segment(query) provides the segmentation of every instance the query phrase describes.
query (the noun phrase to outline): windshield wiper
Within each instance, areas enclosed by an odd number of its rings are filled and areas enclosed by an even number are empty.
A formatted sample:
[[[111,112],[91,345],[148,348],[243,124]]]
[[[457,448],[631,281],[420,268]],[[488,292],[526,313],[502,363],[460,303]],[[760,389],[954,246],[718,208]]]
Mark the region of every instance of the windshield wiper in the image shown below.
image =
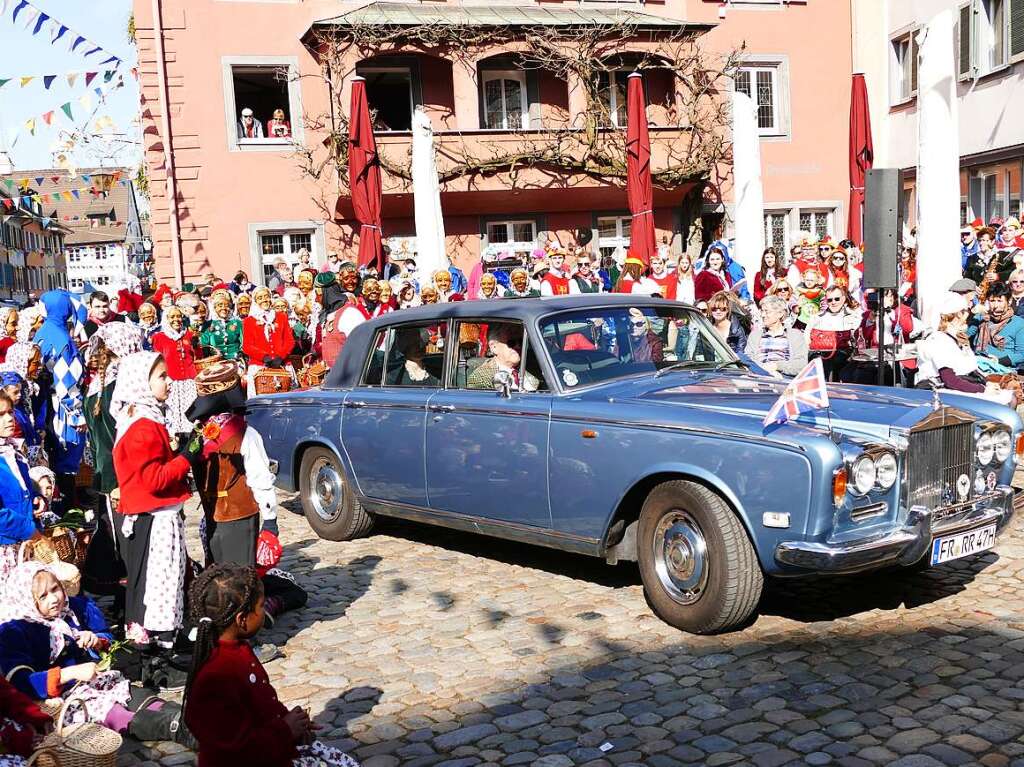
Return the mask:
[[[680,360],[658,370],[656,372],[654,377],[657,378],[669,372],[676,370],[686,369],[692,366],[705,366],[711,364],[706,361],[700,360]]]
[[[736,365],[748,371],[749,367],[740,359],[736,358],[737,359],[727,360],[719,363],[713,368],[716,372],[732,365]]]

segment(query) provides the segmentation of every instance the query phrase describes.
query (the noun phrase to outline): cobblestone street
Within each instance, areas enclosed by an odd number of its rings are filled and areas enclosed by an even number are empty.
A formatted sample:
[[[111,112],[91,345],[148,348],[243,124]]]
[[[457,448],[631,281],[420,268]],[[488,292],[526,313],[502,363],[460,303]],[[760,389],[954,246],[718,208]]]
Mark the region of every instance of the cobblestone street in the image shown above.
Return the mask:
[[[644,601],[637,568],[410,524],[386,523],[371,538],[335,544],[317,540],[301,516],[282,512],[282,538],[287,544],[283,564],[311,594],[308,608],[285,616],[265,636],[285,653],[267,668],[284,702],[306,706],[323,729],[320,737],[353,752],[366,767],[504,765],[608,765],[753,764],[762,767],[787,764],[1024,765],[1024,611],[1020,580],[1024,567],[1024,526],[1019,515],[993,554],[926,572],[769,584],[756,621],[746,630],[714,638],[683,635],[654,618]],[[126,744],[120,763],[187,764],[195,757],[174,744]]]

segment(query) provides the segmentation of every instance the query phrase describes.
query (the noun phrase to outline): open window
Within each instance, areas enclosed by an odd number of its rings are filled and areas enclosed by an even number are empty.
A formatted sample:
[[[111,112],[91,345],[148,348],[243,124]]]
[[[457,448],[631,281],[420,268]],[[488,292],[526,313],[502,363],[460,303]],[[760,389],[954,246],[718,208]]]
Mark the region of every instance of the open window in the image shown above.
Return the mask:
[[[372,67],[359,67],[357,73],[365,79],[368,105],[374,118],[374,130],[379,131],[410,131],[413,111],[416,103],[413,72],[409,66],[374,66]]]
[[[225,96],[225,111],[228,123],[229,146],[235,150],[260,149],[278,150],[280,146],[301,140],[301,105],[298,92],[297,61],[295,57],[256,57],[226,57],[222,59]]]
[[[530,348],[522,323],[513,321],[487,322],[476,320],[464,320],[456,323],[453,339],[458,339],[453,384],[456,389],[491,391],[495,389],[497,380],[506,375],[512,391],[531,392],[548,390],[537,356]]]

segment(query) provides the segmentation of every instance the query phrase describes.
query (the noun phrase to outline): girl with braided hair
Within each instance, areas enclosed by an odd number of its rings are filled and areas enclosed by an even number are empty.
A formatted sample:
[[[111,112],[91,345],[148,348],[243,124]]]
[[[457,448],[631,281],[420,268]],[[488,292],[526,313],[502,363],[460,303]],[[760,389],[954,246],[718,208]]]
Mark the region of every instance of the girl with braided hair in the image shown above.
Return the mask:
[[[260,630],[264,621],[264,597],[262,584],[254,568],[225,563],[213,565],[201,573],[192,584],[189,595],[190,619],[197,627],[192,666],[184,696],[184,719],[198,742],[198,767],[246,765],[252,767],[358,767],[358,763],[342,751],[312,740],[312,735],[318,727],[310,720],[307,712],[297,706],[289,710],[280,702],[267,674],[248,641]]]

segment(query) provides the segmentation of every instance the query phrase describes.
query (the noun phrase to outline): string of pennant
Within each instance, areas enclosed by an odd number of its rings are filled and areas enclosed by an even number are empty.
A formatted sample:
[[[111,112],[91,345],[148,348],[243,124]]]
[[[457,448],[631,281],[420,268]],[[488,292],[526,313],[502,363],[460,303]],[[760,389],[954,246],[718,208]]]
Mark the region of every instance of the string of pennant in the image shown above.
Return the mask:
[[[105,83],[103,87],[94,87],[89,91],[76,99],[67,101],[46,111],[27,118],[24,123],[14,128],[9,135],[11,146],[15,144],[20,133],[27,132],[31,135],[35,135],[36,130],[44,126],[49,127],[56,121],[61,121],[65,120],[73,125],[75,118],[74,112],[79,106],[87,112],[92,109],[95,98],[97,105],[102,103],[109,92],[124,86],[124,74],[117,74],[116,78],[112,78]],[[99,116],[92,127],[93,132],[99,133],[108,128],[116,128],[115,122],[108,116]]]
[[[80,200],[83,194],[88,194],[96,198],[105,191],[95,186],[89,186],[66,190],[60,190],[47,193],[36,192],[29,194],[0,198],[0,204],[9,211],[32,202],[43,204],[47,204],[56,202]],[[126,178],[121,180],[119,172],[114,175],[111,185],[115,183],[122,186],[127,186],[129,182]],[[19,189],[26,189],[32,179],[22,179],[17,182]],[[3,182],[13,189],[13,180],[8,178]],[[61,181],[61,177],[50,177],[56,183]],[[86,181],[91,177],[83,174],[82,179]],[[47,179],[40,177],[33,180],[38,181]],[[64,220],[72,220],[66,216]]]
[[[69,87],[73,88],[81,80],[88,88],[96,78],[102,75],[102,82],[109,82],[119,71],[115,69],[105,69],[107,70],[89,71],[83,70],[71,71],[61,74],[28,75],[0,78],[0,89],[9,83],[19,83],[23,89],[35,81],[41,81],[45,89],[49,90],[55,81],[59,78],[66,80]],[[138,68],[134,67],[130,70],[133,77],[138,78]]]
[[[12,23],[20,26],[34,36],[38,36],[42,31],[49,35],[51,45],[56,46],[61,40],[70,52],[79,54],[86,58],[98,54],[102,57],[105,53],[108,57],[100,62],[100,66],[111,65],[116,68],[122,63],[122,59],[74,30],[35,6],[28,0],[0,0],[0,17],[9,18]]]

